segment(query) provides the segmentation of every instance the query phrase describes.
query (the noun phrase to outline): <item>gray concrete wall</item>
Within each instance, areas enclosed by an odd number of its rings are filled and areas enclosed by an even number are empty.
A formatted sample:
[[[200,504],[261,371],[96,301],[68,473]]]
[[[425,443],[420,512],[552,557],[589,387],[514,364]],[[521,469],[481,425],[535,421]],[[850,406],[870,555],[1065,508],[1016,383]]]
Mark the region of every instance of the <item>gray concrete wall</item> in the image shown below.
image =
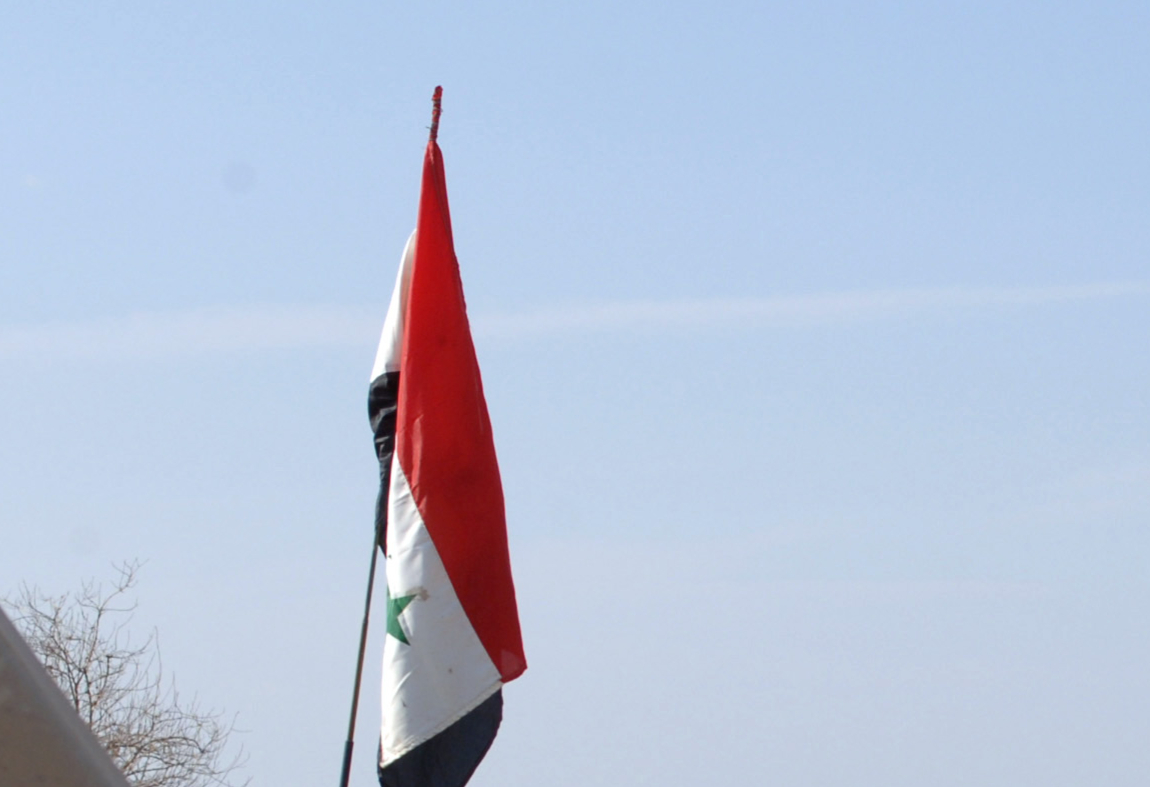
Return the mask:
[[[128,787],[128,783],[112,762],[109,756],[44,669],[5,614],[0,609],[0,786],[10,787]]]

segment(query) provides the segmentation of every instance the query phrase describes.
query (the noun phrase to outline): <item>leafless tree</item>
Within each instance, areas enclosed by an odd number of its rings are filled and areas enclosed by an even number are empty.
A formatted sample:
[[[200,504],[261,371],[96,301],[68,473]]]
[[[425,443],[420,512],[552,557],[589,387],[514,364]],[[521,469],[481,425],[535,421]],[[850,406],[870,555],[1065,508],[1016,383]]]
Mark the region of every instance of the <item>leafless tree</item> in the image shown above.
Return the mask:
[[[133,644],[128,629],[136,605],[129,595],[137,580],[139,562],[117,565],[117,577],[107,586],[93,580],[83,582],[80,590],[53,597],[25,584],[6,604],[28,643],[134,787],[232,787],[241,755],[227,756],[227,742],[234,724],[218,711],[201,708],[195,697],[187,701],[177,691],[173,681],[164,679],[155,631],[139,644]]]

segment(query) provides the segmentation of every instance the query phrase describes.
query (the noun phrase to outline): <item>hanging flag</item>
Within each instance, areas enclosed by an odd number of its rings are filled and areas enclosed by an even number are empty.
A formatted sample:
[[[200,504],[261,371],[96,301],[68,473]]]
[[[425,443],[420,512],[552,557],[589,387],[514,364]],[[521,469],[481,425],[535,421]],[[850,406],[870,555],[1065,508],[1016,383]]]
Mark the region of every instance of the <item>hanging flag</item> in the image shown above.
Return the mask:
[[[372,374],[368,406],[382,475],[376,532],[386,558],[386,631],[383,660],[382,711],[379,775],[382,787],[460,787],[466,783],[492,743],[502,717],[502,685],[520,675],[526,668],[509,559],[501,482],[453,244],[442,156],[436,141],[439,89],[431,136],[426,150],[416,229],[405,247]]]

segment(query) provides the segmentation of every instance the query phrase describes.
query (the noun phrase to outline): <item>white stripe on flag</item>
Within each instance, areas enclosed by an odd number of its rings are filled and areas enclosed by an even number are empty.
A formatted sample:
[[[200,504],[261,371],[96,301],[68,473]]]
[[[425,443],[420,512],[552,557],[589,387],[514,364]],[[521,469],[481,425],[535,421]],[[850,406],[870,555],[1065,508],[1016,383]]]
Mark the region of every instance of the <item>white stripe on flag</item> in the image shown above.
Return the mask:
[[[382,762],[384,766],[453,724],[493,694],[501,685],[500,677],[461,606],[416,505],[406,476],[397,458],[392,463],[389,500],[386,575],[389,594],[392,598],[415,596],[398,617],[409,645],[390,635],[385,636],[382,699],[384,725],[382,731]]]
[[[407,308],[407,301],[413,265],[416,232],[412,231],[403,252],[392,296],[383,327],[375,361],[369,380],[373,381],[383,373],[400,371],[403,326],[403,321]]]

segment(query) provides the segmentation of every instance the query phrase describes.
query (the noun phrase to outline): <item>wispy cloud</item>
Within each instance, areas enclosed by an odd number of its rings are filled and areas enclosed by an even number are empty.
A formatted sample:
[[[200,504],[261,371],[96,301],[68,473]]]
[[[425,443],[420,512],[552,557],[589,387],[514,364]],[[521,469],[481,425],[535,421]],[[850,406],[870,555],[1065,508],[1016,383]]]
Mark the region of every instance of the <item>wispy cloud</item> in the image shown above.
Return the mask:
[[[918,317],[991,308],[1015,308],[1083,301],[1102,301],[1150,295],[1150,281],[1033,288],[950,288],[861,291],[766,298],[722,298],[670,301],[632,301],[547,308],[533,311],[472,315],[476,335],[489,340],[528,340],[536,337],[604,332],[686,330],[713,328],[800,328]],[[382,321],[381,307],[351,306],[254,306],[143,313],[81,321],[0,327],[0,359],[124,359],[339,346],[373,346]]]
[[[0,358],[92,359],[103,360],[288,349],[341,345],[371,344],[373,334],[378,332],[381,318],[362,308],[327,306],[256,306],[145,313],[75,322],[64,322],[0,328]]]
[[[1033,288],[954,288],[879,290],[761,298],[725,298],[672,301],[634,301],[488,316],[478,321],[478,328],[487,335],[515,337],[554,333],[719,326],[802,327],[863,322],[983,308],[1014,307],[1150,295],[1150,281]]]

